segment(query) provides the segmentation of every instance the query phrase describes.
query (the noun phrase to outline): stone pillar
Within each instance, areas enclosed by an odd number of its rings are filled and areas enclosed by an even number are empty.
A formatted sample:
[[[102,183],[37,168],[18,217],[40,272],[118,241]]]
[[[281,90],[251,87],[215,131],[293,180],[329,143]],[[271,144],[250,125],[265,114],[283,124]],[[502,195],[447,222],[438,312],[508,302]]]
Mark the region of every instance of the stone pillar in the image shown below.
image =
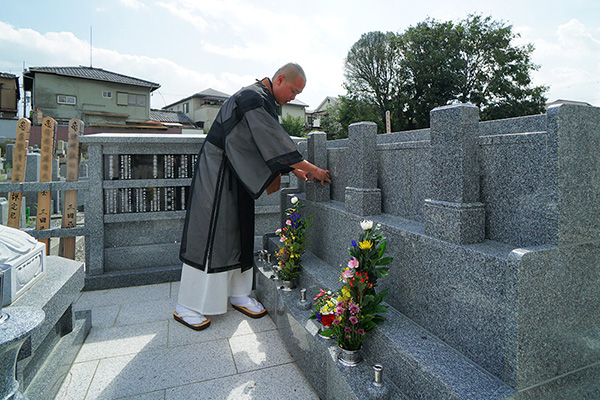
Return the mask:
[[[375,215],[381,214],[381,190],[377,188],[378,169],[377,156],[377,144],[376,140],[377,132],[377,125],[373,122],[361,122],[349,125],[349,155],[352,167],[349,172],[348,181],[348,185],[345,189],[345,203],[346,211],[360,216]]]
[[[327,158],[326,133],[322,132],[313,132],[308,135],[307,148],[308,161],[320,168],[327,169]],[[330,186],[326,182],[325,186],[322,186],[320,181],[310,182],[306,182],[306,196],[307,200],[318,202],[325,202],[330,200]]]
[[[598,197],[600,186],[598,175],[600,168],[600,160],[598,156],[600,149],[600,108],[581,105],[564,104],[548,108],[547,114],[548,154],[548,174],[549,184],[552,189],[552,202],[555,206],[556,214],[552,219],[553,225],[551,229],[552,244],[561,245],[568,245],[594,242],[600,240],[600,203]]]
[[[482,242],[485,237],[485,212],[483,204],[479,202],[479,170],[478,159],[479,109],[472,105],[461,104],[436,108],[430,112],[431,153],[431,190],[429,198],[425,199],[424,212],[425,234],[446,241],[458,244],[469,244]]]

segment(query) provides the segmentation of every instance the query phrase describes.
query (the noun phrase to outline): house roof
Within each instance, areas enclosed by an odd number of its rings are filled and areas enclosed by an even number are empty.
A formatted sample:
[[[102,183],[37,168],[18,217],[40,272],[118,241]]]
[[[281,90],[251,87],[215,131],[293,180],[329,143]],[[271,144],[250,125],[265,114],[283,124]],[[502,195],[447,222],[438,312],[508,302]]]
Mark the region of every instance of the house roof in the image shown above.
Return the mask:
[[[314,112],[318,112],[325,111],[325,110],[329,105],[330,104],[335,104],[338,100],[338,98],[337,97],[327,96],[319,105],[314,111]]]
[[[208,89],[201,91],[177,101],[164,107],[164,109],[168,108],[194,98],[209,99],[219,100],[224,101],[228,99],[230,95],[213,89],[209,87]]]
[[[77,67],[31,67],[23,75],[32,79],[36,73],[44,73],[78,78],[94,80],[117,83],[136,86],[149,87],[151,92],[161,87],[159,84],[105,70],[98,68],[81,66]],[[31,90],[31,85],[30,81],[26,88],[26,90]],[[26,84],[29,80],[25,80]]]
[[[155,109],[150,109],[150,119],[153,121],[163,122],[170,123],[178,123],[186,125],[194,125],[194,122],[187,116],[184,113],[176,111],[159,110]]]
[[[17,78],[17,75],[12,74],[8,73],[0,72],[0,78],[9,79],[13,79]]]
[[[295,99],[287,103],[286,104],[286,105],[297,106],[304,107],[308,107],[308,104],[305,103],[297,99]]]

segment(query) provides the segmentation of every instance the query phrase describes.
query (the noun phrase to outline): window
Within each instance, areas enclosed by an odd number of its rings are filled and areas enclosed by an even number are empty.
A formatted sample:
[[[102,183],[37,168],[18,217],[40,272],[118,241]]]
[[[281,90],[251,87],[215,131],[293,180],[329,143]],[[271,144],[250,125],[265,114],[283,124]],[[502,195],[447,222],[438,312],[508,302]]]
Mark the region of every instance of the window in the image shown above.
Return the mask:
[[[187,102],[183,104],[183,113],[189,113],[189,102]]]
[[[60,104],[72,105],[76,105],[76,98],[75,96],[61,95],[57,95],[57,103]]]
[[[137,106],[146,107],[146,95],[141,95],[117,92],[117,104],[125,106],[129,105],[130,106]]]
[[[112,99],[112,92],[110,91],[102,91],[102,98],[108,99]]]
[[[146,106],[146,96],[144,95],[128,94],[128,105],[139,106]]]

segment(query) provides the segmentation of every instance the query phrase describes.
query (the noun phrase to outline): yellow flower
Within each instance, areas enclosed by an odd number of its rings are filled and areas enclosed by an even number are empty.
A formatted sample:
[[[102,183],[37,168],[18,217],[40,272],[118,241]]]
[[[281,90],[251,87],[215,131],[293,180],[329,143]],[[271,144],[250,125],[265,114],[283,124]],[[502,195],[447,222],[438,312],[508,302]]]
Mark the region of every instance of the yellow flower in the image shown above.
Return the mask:
[[[359,248],[362,250],[366,249],[370,249],[373,245],[372,241],[368,240],[366,240],[362,242],[359,242]]]

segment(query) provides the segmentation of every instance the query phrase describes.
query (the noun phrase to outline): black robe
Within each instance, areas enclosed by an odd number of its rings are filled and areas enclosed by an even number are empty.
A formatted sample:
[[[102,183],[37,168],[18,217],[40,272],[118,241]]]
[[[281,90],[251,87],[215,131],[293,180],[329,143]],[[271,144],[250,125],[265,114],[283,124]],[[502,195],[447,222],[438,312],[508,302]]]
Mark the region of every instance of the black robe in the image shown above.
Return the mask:
[[[223,104],[210,130],[200,151],[191,186],[180,251],[180,261],[204,271],[207,264],[209,274],[240,268],[244,271],[252,268],[254,244],[254,202],[279,174],[291,171],[290,165],[300,162],[303,158],[287,133],[278,122],[275,99],[265,85],[259,82],[238,91]]]

